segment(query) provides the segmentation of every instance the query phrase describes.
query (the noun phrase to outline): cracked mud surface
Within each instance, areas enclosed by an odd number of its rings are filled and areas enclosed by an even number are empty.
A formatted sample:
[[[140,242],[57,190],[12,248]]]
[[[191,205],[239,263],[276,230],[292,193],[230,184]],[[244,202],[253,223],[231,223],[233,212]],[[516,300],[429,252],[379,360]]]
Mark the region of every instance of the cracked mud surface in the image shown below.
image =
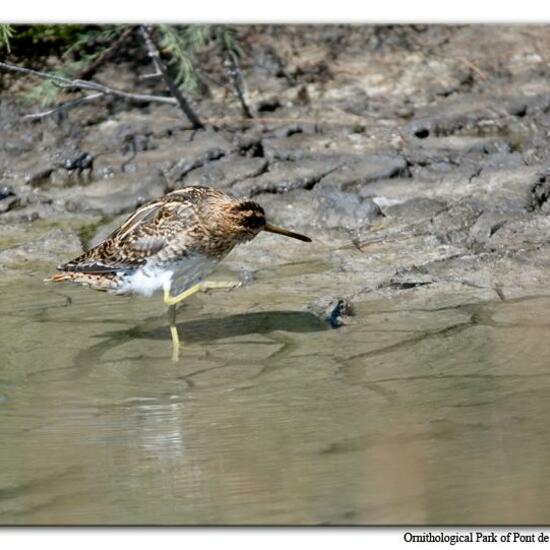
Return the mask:
[[[450,523],[546,523],[548,504],[548,330],[550,326],[550,200],[548,129],[550,125],[549,36],[547,27],[429,27],[421,28],[324,28],[284,34],[287,63],[283,71],[272,49],[273,35],[255,39],[254,64],[245,68],[252,99],[262,119],[252,124],[242,119],[236,101],[218,96],[197,103],[201,115],[219,128],[193,134],[175,108],[90,105],[65,117],[31,124],[20,119],[30,108],[16,103],[7,89],[0,98],[3,139],[0,149],[0,309],[4,365],[0,371],[0,433],[14,443],[0,454],[0,523]],[[215,276],[245,280],[242,288],[193,297],[177,314],[186,345],[179,365],[170,364],[169,338],[162,301],[111,297],[76,288],[44,286],[42,280],[57,265],[105,236],[139,204],[185,184],[215,186],[261,202],[273,222],[312,236],[311,246],[266,234],[232,252]],[[79,176],[62,167],[85,151],[94,157],[93,171]],[[342,318],[330,323],[337,301],[342,299]],[[108,66],[96,78],[113,81],[114,69]],[[136,76],[129,71],[118,77],[127,85]]]

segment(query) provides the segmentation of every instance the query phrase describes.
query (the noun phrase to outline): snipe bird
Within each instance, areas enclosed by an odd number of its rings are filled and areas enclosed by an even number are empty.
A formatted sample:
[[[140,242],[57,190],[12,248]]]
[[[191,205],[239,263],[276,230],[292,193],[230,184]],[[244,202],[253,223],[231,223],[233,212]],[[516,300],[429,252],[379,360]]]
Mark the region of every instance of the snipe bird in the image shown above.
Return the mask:
[[[163,291],[165,303],[168,307],[174,359],[178,359],[180,344],[176,323],[176,305],[196,292],[217,288],[229,288],[239,285],[234,283],[208,281],[204,279],[214,268],[236,245],[251,240],[263,230],[311,243],[310,238],[267,223],[264,209],[252,200],[236,199],[221,191],[206,187],[186,187],[167,194],[142,206],[102,242],[78,257],[60,266],[49,280],[56,282],[69,282],[116,294],[150,296],[157,291]],[[176,296],[170,292],[177,283],[179,292]]]

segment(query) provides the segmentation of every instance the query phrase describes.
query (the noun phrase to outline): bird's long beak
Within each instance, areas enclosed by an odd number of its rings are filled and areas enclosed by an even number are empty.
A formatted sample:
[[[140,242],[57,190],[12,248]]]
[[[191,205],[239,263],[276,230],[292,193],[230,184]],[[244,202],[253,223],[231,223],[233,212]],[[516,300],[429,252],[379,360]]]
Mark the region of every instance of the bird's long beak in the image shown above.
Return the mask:
[[[274,233],[282,235],[300,240],[306,242],[311,242],[311,239],[309,237],[296,233],[290,231],[270,224],[266,223],[263,229],[268,232]]]

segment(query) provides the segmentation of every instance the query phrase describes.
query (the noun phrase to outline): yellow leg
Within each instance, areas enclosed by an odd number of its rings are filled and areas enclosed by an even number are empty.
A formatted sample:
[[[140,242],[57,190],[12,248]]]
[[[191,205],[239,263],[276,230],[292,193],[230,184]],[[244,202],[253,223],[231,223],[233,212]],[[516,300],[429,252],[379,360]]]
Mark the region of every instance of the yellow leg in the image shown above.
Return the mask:
[[[176,305],[180,302],[199,291],[206,291],[212,289],[225,289],[234,288],[240,286],[241,282],[211,281],[205,281],[195,285],[175,296],[170,296],[170,284],[165,285],[164,290],[164,303],[169,306],[168,312],[170,324],[170,329],[173,347],[173,360],[178,361],[179,356],[180,342],[176,322]]]
[[[176,322],[176,305],[171,305],[168,309],[168,313],[170,324],[170,329],[173,347],[173,351],[172,358],[174,362],[178,362],[179,356],[180,342]]]
[[[164,303],[169,306],[174,306],[180,302],[201,290],[202,283],[198,283],[190,288],[175,296],[170,296],[170,286],[167,284],[164,288]]]
[[[166,285],[164,288],[164,303],[170,306],[175,305],[199,291],[207,291],[213,289],[229,289],[237,287],[241,285],[241,282],[216,281],[205,281],[195,285],[175,296],[170,296],[170,286]]]
[[[217,289],[231,289],[240,287],[243,283],[240,281],[204,281],[201,285],[201,289],[199,290],[205,291]]]

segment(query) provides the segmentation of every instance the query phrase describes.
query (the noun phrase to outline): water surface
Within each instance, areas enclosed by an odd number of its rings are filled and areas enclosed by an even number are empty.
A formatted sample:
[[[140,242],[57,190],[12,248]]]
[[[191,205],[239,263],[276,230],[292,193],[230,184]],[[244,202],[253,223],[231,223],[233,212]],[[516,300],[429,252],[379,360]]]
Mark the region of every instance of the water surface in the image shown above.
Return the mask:
[[[548,523],[550,504],[550,360],[550,296],[455,306],[385,298],[359,304],[352,324],[332,331],[304,306],[304,296],[282,292],[262,280],[247,288],[194,297],[178,312],[179,326],[186,343],[179,364],[172,363],[168,328],[161,300],[117,298],[80,289],[45,286],[37,276],[0,284],[1,357],[0,378],[0,524],[246,524]],[[289,269],[280,277],[297,275]]]

